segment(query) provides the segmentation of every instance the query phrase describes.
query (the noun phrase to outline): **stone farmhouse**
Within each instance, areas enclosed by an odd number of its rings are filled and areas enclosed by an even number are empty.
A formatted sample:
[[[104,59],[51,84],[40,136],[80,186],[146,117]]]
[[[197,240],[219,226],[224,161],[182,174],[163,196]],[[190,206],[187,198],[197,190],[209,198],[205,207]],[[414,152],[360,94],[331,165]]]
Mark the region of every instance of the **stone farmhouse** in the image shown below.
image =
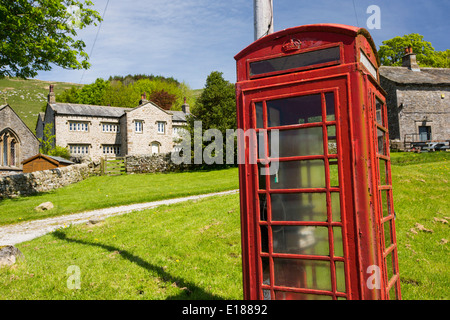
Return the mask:
[[[181,131],[187,122],[186,117],[189,113],[189,105],[184,104],[181,111],[164,110],[152,102],[146,100],[146,95],[143,93],[139,106],[132,108],[123,108],[115,107],[65,103],[59,103],[55,101],[55,95],[51,84],[48,98],[48,102],[45,113],[39,114],[36,129],[37,138],[44,138],[44,127],[48,124],[52,124],[56,145],[69,148],[72,158],[88,158],[95,160],[106,157],[121,157],[131,155],[145,155],[171,152],[177,149],[176,142]]]
[[[381,86],[387,93],[387,101],[389,130],[391,145],[402,149],[408,142],[435,141],[448,142],[450,138],[450,69],[440,68],[420,68],[416,61],[416,56],[409,47],[403,59],[403,65],[399,67],[381,66],[380,71]]]
[[[39,153],[39,142],[34,134],[26,125],[8,104],[0,105],[0,176],[4,176],[21,173],[23,169],[22,162],[24,160]]]

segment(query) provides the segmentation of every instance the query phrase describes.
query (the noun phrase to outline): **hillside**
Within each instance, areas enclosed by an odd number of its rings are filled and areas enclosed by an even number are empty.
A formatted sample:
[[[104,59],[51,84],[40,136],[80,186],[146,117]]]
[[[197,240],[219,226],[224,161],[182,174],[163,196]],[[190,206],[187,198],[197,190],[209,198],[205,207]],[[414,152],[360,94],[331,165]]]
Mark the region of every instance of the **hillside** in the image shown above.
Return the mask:
[[[4,104],[6,98],[6,101],[14,110],[31,130],[35,133],[35,128],[38,114],[46,105],[47,97],[49,89],[49,84],[55,84],[55,92],[58,96],[64,90],[69,89],[73,86],[82,87],[80,84],[59,82],[54,82],[30,79],[6,78],[4,79],[0,79],[0,104]]]

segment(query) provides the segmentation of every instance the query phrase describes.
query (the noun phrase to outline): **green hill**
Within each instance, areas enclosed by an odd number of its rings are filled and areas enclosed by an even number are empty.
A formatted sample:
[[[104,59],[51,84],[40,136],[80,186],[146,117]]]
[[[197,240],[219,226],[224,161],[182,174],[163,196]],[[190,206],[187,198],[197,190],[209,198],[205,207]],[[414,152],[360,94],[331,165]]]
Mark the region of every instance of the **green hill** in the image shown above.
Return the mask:
[[[0,80],[0,105],[3,105],[6,101],[14,110],[31,130],[35,133],[35,128],[38,114],[46,105],[49,88],[49,84],[55,84],[55,92],[58,96],[64,90],[69,89],[73,86],[82,87],[83,85],[73,83],[55,82],[45,81],[33,79],[5,78]]]

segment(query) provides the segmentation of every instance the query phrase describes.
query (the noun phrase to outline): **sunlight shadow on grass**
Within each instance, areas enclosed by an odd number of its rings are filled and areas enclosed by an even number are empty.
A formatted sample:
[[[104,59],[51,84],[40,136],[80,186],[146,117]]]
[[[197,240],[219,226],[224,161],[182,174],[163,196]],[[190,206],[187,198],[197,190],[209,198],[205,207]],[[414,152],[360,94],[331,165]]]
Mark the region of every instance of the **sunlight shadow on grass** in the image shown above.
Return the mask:
[[[111,252],[118,252],[125,259],[149,271],[154,272],[164,281],[167,282],[176,283],[178,287],[182,288],[183,286],[189,290],[183,290],[179,295],[167,297],[167,300],[176,300],[180,299],[187,300],[189,299],[194,300],[224,300],[224,297],[213,295],[207,292],[202,288],[181,278],[175,277],[166,272],[162,267],[149,263],[141,258],[126,251],[113,246],[103,244],[68,238],[64,232],[57,230],[51,234],[58,239],[71,243],[76,243],[84,245],[88,245],[98,247]]]

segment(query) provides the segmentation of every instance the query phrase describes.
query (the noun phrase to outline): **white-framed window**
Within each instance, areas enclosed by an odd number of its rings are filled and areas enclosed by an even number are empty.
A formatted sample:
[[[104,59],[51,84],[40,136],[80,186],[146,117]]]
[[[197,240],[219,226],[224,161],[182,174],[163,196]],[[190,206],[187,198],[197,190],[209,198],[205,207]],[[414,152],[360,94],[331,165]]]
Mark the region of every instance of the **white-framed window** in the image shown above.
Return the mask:
[[[108,155],[120,155],[121,150],[120,145],[103,145],[103,154]]]
[[[137,121],[139,120],[135,121],[135,132],[140,133],[144,132],[143,131],[143,121]]]
[[[120,133],[120,125],[115,123],[102,123],[102,132],[109,133]]]
[[[163,134],[165,133],[165,123],[163,122],[157,122],[157,132]]]
[[[85,155],[89,154],[89,145],[69,145],[69,150],[72,155]]]
[[[173,126],[173,134],[176,135],[181,135],[186,129],[180,126]]]
[[[69,124],[69,131],[86,132],[90,131],[89,130],[89,126],[87,122],[80,122],[70,121]]]

